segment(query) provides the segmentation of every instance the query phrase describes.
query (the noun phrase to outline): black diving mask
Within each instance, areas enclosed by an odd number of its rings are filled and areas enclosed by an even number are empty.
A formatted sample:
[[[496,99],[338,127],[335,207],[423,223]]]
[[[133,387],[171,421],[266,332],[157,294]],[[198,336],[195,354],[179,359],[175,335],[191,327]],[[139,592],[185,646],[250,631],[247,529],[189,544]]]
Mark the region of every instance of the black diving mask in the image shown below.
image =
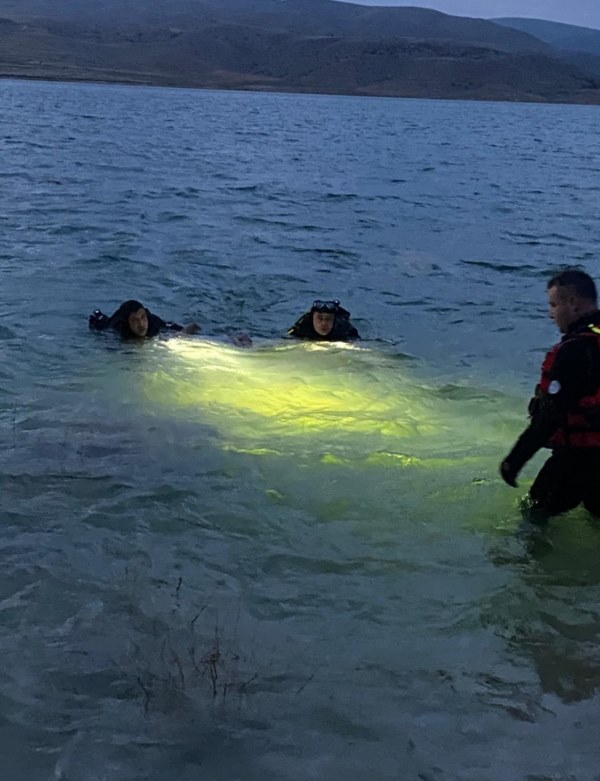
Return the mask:
[[[312,305],[311,311],[315,312],[326,313],[337,313],[340,305],[340,301],[336,299],[331,301],[315,300]]]

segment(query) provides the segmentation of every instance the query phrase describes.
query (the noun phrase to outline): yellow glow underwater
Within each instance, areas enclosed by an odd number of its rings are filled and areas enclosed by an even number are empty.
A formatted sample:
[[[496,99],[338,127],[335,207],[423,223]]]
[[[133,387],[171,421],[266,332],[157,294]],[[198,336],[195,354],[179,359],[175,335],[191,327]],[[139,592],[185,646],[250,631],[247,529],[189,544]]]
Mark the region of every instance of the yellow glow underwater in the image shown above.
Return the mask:
[[[489,444],[490,438],[506,443],[506,435],[495,428],[493,416],[485,421],[481,414],[486,404],[472,394],[461,402],[446,399],[431,388],[421,386],[410,376],[406,360],[355,346],[296,343],[247,349],[201,340],[175,339],[161,344],[160,369],[147,378],[145,385],[148,400],[174,414],[215,427],[226,449],[264,455],[311,447],[326,463],[363,463],[381,466],[413,466],[425,464],[441,466],[479,460],[472,452],[483,439]]]

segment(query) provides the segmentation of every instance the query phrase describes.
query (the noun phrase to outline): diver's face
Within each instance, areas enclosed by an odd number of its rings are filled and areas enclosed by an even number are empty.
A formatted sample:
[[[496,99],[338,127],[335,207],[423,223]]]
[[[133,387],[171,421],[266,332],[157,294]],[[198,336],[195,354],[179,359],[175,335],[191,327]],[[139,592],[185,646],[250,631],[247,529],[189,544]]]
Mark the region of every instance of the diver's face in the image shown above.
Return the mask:
[[[573,293],[572,288],[556,285],[548,290],[549,313],[551,318],[555,322],[561,333],[566,333],[570,325],[577,321],[581,315],[581,311],[577,297]]]
[[[128,323],[132,333],[137,337],[146,337],[148,330],[148,320],[145,308],[142,307],[129,315]]]
[[[333,328],[335,320],[335,315],[331,313],[314,311],[313,314],[313,327],[316,333],[324,337],[328,335]]]

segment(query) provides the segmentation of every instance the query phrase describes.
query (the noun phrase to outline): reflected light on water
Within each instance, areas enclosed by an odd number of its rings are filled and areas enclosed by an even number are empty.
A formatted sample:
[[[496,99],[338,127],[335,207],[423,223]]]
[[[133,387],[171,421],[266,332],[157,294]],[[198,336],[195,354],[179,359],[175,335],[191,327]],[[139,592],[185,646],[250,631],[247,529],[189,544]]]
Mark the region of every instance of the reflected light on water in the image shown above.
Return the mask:
[[[149,402],[170,413],[213,426],[224,440],[223,448],[256,455],[312,451],[320,454],[321,462],[344,465],[360,464],[375,467],[446,467],[480,462],[481,445],[488,449],[490,440],[504,436],[495,430],[495,404],[486,402],[489,417],[482,416],[484,394],[469,393],[448,395],[418,382],[407,360],[365,348],[347,345],[296,343],[244,350],[213,342],[175,339],[165,343],[157,368],[144,383]]]

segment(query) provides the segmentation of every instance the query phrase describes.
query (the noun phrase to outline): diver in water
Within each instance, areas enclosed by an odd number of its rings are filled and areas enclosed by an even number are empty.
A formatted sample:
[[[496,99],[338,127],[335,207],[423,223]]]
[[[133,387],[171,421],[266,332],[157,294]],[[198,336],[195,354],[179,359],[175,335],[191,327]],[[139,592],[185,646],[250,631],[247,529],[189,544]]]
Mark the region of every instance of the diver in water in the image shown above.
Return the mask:
[[[287,332],[288,336],[300,339],[316,341],[351,341],[360,339],[360,335],[350,320],[350,312],[341,306],[338,299],[329,301],[315,300],[309,311],[305,312]]]
[[[124,339],[141,338],[150,338],[157,335],[162,331],[172,331],[193,334],[199,333],[201,329],[199,325],[193,323],[183,326],[173,322],[163,320],[158,316],[152,313],[137,300],[129,300],[122,303],[110,317],[97,309],[89,316],[89,327],[94,330],[103,330],[112,329],[118,332]]]

